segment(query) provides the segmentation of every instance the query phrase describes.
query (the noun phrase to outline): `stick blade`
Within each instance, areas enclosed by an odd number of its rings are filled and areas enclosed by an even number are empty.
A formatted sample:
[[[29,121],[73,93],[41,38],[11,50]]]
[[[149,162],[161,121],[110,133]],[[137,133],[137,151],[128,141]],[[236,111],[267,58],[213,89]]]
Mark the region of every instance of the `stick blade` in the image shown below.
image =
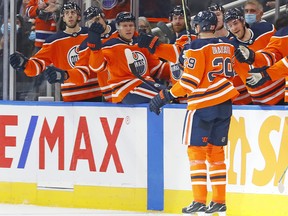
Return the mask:
[[[284,184],[281,182],[279,182],[278,185],[278,191],[281,193],[283,193],[285,188],[284,189]]]
[[[161,21],[157,23],[156,26],[167,36],[170,41],[173,40],[174,36],[173,32],[169,29],[169,27],[163,22]]]

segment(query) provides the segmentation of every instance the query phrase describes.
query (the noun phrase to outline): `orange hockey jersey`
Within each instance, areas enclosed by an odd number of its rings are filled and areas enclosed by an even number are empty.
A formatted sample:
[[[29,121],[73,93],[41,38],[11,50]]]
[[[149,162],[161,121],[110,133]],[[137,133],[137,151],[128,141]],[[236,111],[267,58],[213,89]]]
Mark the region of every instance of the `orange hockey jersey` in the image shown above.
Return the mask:
[[[263,85],[259,87],[255,88],[251,88],[247,86],[247,88],[251,96],[253,104],[264,105],[274,105],[278,103],[284,99],[284,88],[285,90],[284,82],[284,78],[276,81],[268,81]],[[255,51],[263,49],[268,44],[270,39],[276,31],[273,25],[265,22],[261,22],[253,25],[250,30],[252,35],[251,39],[246,43],[238,40],[234,38],[232,42],[236,47],[239,45],[244,45]],[[249,65],[244,63],[240,63],[236,61],[235,66],[235,70],[238,75],[238,80],[236,76],[233,82],[236,87],[245,83],[246,83],[246,79],[248,75],[248,71],[250,70]]]
[[[27,63],[26,67],[24,71],[27,76],[36,76],[45,70],[46,66],[53,65],[64,70],[68,70],[74,67],[77,60],[78,60],[79,50],[78,52],[79,45],[87,36],[87,28],[82,28],[78,33],[68,34],[64,32],[58,32],[46,40],[39,52],[32,56]],[[61,84],[61,93],[64,101],[79,101],[86,100],[101,96],[101,92],[98,85],[97,76],[94,74],[89,77],[83,85],[76,85],[73,83],[69,82],[69,79],[64,82],[64,84]]]
[[[177,38],[175,43],[173,44],[161,44],[156,48],[155,53],[158,57],[164,59],[168,61],[170,66],[169,70],[162,70],[160,74],[159,72],[156,77],[158,79],[163,79],[169,81],[169,85],[173,85],[181,78],[182,74],[181,64],[179,62],[179,58],[182,51],[184,47],[184,45],[197,38],[196,35],[192,34],[190,35],[190,39],[189,39],[187,34],[184,34]],[[185,97],[179,97],[177,99],[179,103],[187,103],[187,98]]]
[[[184,52],[185,57],[184,60],[184,72],[181,78],[170,90],[172,95],[176,97],[182,96],[186,94],[188,95],[188,105],[187,109],[190,110],[198,109],[208,107],[219,104],[234,98],[239,94],[232,84],[232,80],[235,74],[232,65],[232,59],[234,52],[234,46],[230,44],[228,39],[224,38],[223,39],[217,38],[211,38],[209,39],[197,39],[191,42],[190,44]]]
[[[288,39],[288,27],[284,27],[276,32],[271,38],[268,45],[263,49],[255,53],[255,60],[253,66],[258,67],[266,66],[270,66],[277,62],[277,65],[272,66],[268,70],[271,77],[273,81],[281,80],[284,76],[286,80],[285,95],[284,101],[287,103],[288,101],[288,76],[287,72],[288,68],[287,59],[288,51],[287,47]],[[282,59],[282,60],[283,61],[279,62],[278,61]]]
[[[110,39],[105,43],[103,45],[102,49],[98,51],[92,51],[90,56],[89,63],[90,67],[93,71],[98,73],[103,70],[107,69],[108,73],[108,83],[113,90],[112,97],[112,103],[120,103],[127,94],[136,87],[143,83],[142,81],[134,76],[130,70],[125,54],[124,49],[129,48],[137,58],[139,63],[138,64],[137,69],[142,77],[145,79],[153,81],[152,77],[158,70],[162,70],[163,62],[159,60],[156,56],[149,53],[147,49],[143,48],[139,48],[137,45],[137,39],[134,35],[132,43],[128,43],[124,41],[119,37]],[[154,95],[151,95],[151,99]]]
[[[97,74],[92,71],[92,74],[89,65],[89,59],[91,50],[90,49],[87,45],[87,38],[80,44],[79,51],[79,58],[77,62],[76,63],[74,68],[68,70],[69,78],[69,82],[79,85],[83,85],[83,84],[88,81],[90,76],[97,76],[98,83],[101,91],[106,102],[111,102],[112,100],[112,90],[108,84],[107,82],[108,78],[108,74],[107,70],[103,70],[103,71],[97,73]],[[118,37],[115,33],[116,29],[115,25],[111,22],[107,28],[111,30],[110,31],[104,35],[102,37],[102,43],[105,43],[108,39],[114,37]]]
[[[26,16],[30,18],[35,18],[35,34],[36,32],[35,45],[37,47],[42,47],[43,44],[46,38],[47,38],[56,32],[56,23],[52,16],[46,21],[38,18],[37,16],[38,16],[36,12],[38,8],[38,4],[41,2],[46,2],[47,4],[49,0],[30,0],[26,7]]]

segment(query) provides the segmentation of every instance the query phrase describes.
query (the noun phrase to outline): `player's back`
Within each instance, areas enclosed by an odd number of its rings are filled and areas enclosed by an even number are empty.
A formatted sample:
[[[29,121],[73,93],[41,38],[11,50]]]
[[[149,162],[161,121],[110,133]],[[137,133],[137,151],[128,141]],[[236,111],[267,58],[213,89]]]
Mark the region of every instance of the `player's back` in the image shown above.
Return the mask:
[[[191,43],[184,52],[185,56],[185,60],[184,64],[185,70],[180,82],[187,85],[189,90],[191,88],[190,94],[188,91],[188,109],[202,108],[219,104],[235,97],[238,95],[238,91],[233,86],[231,82],[235,74],[232,65],[232,60],[234,52],[234,46],[230,44],[227,38],[211,38],[209,39],[198,39],[191,42]]]

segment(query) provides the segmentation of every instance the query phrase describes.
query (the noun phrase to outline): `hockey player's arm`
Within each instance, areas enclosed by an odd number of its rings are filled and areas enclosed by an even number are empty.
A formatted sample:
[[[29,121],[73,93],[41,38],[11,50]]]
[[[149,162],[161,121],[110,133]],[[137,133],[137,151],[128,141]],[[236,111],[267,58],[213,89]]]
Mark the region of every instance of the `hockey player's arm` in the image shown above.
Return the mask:
[[[279,61],[270,67],[266,69],[266,71],[273,82],[274,81],[283,78],[287,77],[288,75],[288,56],[286,56]]]
[[[48,66],[52,64],[54,62],[53,57],[56,57],[56,55],[54,55],[53,48],[49,43],[45,43],[41,46],[43,47],[33,56],[28,60],[26,67],[24,71],[27,76],[36,76],[43,72],[46,68],[46,66]]]
[[[178,61],[179,55],[181,51],[181,47],[179,45],[171,44],[160,44],[157,48],[155,52],[155,55],[159,56],[158,57],[174,63],[176,63]]]
[[[184,65],[184,71],[182,75],[180,80],[173,86],[171,90],[172,94],[178,97],[193,93],[199,84],[201,79],[202,79],[203,73],[205,69],[205,58],[204,53],[196,50],[194,50],[188,49],[190,50],[186,50],[183,52],[184,58],[183,57],[184,61],[183,67]]]
[[[253,65],[255,67],[271,66],[272,65],[280,60],[285,56],[288,55],[287,45],[288,41],[288,38],[286,37],[273,37],[275,36],[271,37],[269,43],[264,49],[260,50],[255,53],[255,61]]]
[[[105,69],[106,65],[106,60],[104,59],[104,55],[102,50],[100,49],[101,50],[91,51],[89,59],[89,68],[91,71],[96,72],[96,73],[101,71]]]
[[[104,31],[104,27],[100,23],[96,22],[94,22],[89,28],[88,32],[87,45],[92,51],[99,50],[102,48],[101,35]]]
[[[69,77],[67,80],[67,82],[76,84],[77,85],[83,85],[88,79],[90,75],[89,63],[90,51],[90,50],[87,46],[86,49],[80,51],[79,54],[79,58],[72,69],[67,70],[68,75],[69,73]]]
[[[30,0],[26,7],[26,11],[25,12],[27,17],[32,18],[36,18],[38,16],[39,12],[39,10],[43,9],[47,6],[45,2],[40,3],[40,5],[38,5],[38,0]]]

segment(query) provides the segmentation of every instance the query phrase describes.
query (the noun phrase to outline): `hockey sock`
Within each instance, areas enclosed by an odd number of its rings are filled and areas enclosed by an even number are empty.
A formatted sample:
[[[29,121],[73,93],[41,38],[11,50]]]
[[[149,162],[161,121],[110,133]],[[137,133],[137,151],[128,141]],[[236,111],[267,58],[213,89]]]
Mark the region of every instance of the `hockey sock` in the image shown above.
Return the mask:
[[[207,168],[206,163],[201,163],[203,164],[198,164],[190,166],[190,174],[191,178],[192,188],[193,193],[194,201],[206,204],[207,192]]]
[[[224,163],[216,164],[218,163],[212,163],[214,164],[210,164],[209,171],[210,179],[212,187],[212,201],[218,203],[225,203],[226,187],[226,164]]]
[[[194,201],[206,204],[207,192],[207,167],[205,162],[206,160],[206,147],[203,147],[189,146],[187,150],[188,155],[190,163],[190,174],[193,193]]]

